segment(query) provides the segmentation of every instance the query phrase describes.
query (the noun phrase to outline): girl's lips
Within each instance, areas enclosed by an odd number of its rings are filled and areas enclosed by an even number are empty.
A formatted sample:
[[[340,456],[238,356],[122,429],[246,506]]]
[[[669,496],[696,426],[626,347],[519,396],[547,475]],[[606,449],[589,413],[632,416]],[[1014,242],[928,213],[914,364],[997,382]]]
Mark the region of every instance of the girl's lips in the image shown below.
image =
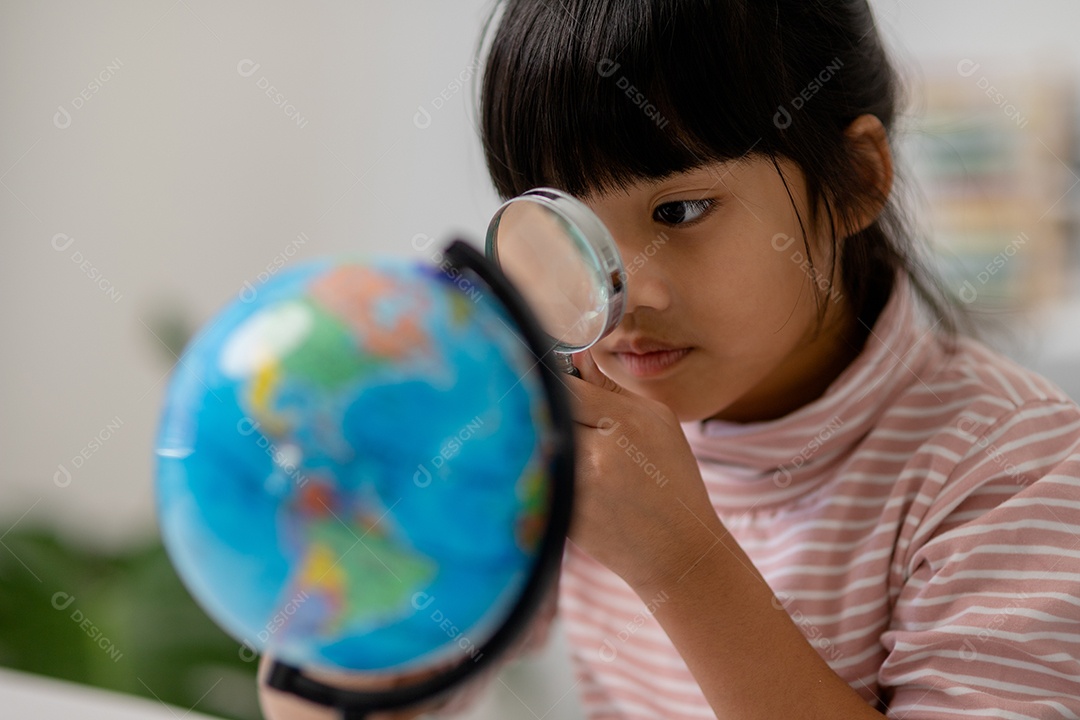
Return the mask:
[[[614,353],[630,374],[640,378],[653,377],[661,374],[683,359],[691,351],[691,347],[673,350],[666,350],[644,353],[620,352]]]

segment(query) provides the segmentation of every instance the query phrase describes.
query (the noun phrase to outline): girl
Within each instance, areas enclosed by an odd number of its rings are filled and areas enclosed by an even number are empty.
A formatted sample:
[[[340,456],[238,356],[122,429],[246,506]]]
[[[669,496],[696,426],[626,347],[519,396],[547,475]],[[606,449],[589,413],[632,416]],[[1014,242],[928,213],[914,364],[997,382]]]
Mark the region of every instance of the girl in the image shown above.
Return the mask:
[[[583,379],[567,378],[577,419],[579,501],[563,565],[558,606],[571,645],[580,696],[590,718],[892,718],[942,720],[971,715],[1011,719],[1080,717],[1080,409],[1051,384],[958,333],[957,312],[923,265],[896,201],[890,139],[898,108],[898,85],[866,0],[621,0],[507,0],[491,40],[482,86],[481,127],[488,168],[500,195],[509,198],[536,186],[560,187],[584,200],[609,227],[631,272],[626,317],[613,333],[576,361]]]

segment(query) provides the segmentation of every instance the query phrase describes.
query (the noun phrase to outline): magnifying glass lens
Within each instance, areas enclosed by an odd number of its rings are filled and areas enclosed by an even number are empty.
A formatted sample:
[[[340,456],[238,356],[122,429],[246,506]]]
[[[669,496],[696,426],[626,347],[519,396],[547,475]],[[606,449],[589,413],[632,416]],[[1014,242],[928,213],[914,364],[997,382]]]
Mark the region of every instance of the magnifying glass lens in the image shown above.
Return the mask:
[[[607,300],[602,279],[592,263],[583,262],[583,255],[588,256],[589,250],[580,237],[580,232],[559,215],[536,203],[521,202],[508,205],[499,221],[497,250],[500,266],[529,304],[546,332],[558,345],[574,349],[589,345],[601,335],[605,325]]]

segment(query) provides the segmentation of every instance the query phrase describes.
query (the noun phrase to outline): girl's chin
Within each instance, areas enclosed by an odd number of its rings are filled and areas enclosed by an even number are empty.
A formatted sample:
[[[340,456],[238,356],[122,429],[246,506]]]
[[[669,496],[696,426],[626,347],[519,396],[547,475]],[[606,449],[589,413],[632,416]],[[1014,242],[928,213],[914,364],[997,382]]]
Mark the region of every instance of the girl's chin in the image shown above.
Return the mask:
[[[698,382],[687,385],[682,378],[673,378],[667,381],[643,381],[621,373],[607,375],[619,385],[634,394],[661,403],[674,413],[680,423],[698,422],[713,419],[722,419],[725,410],[736,403],[738,398],[733,398],[716,384]]]

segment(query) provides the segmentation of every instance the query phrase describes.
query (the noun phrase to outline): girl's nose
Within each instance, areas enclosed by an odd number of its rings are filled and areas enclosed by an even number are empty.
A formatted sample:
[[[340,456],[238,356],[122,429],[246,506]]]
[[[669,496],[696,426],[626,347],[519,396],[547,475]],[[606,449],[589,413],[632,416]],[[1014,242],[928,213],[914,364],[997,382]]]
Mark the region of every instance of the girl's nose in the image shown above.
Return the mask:
[[[639,308],[647,308],[661,311],[667,309],[671,303],[672,288],[663,264],[663,247],[667,239],[662,233],[654,237],[637,235],[633,241],[621,240],[619,234],[613,232],[627,275],[626,300],[625,308],[627,313]]]
[[[609,200],[599,201],[595,198],[582,200],[606,227],[614,240],[626,271],[626,282],[624,310],[628,314],[639,308],[649,308],[655,310],[665,310],[671,305],[672,287],[665,271],[663,257],[668,238],[666,234],[651,227],[644,227],[631,219],[638,210],[623,206]]]

